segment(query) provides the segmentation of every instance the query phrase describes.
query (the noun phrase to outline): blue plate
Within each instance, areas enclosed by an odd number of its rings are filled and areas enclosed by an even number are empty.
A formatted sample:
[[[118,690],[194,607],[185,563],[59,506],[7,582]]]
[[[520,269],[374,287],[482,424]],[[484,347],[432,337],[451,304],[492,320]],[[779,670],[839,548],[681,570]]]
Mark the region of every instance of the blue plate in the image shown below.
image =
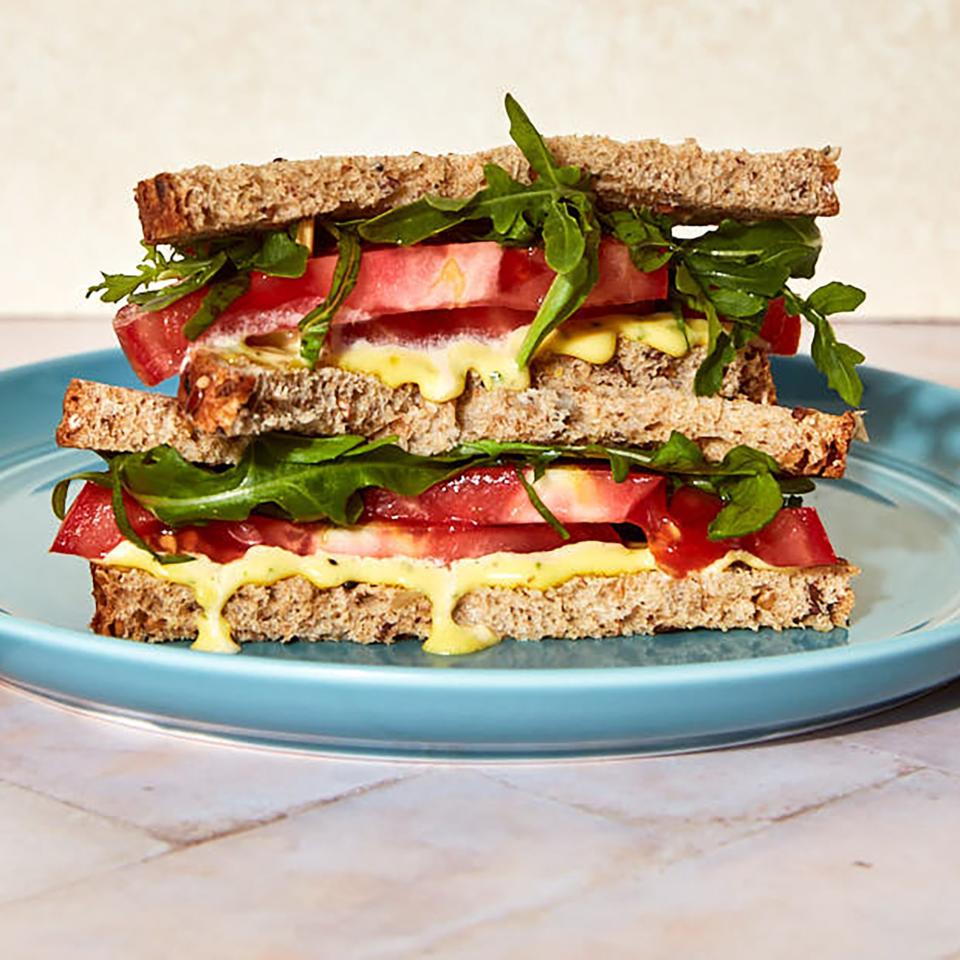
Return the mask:
[[[19,685],[73,704],[197,732],[352,753],[485,757],[637,754],[713,747],[780,735],[871,712],[942,683],[960,672],[960,392],[887,372],[866,369],[864,402],[873,443],[856,447],[845,480],[822,483],[810,500],[820,509],[837,550],[863,567],[852,627],[823,635],[810,631],[703,631],[609,640],[510,642],[466,658],[433,658],[412,641],[387,647],[329,643],[255,644],[236,657],[192,652],[181,645],[148,645],[94,636],[85,629],[91,610],[86,563],[45,552],[57,527],[47,502],[57,479],[97,460],[89,453],[57,450],[52,440],[64,388],[72,375],[132,386],[131,375],[119,352],[100,352],[0,373],[0,525],[4,542],[0,565],[0,675]],[[783,402],[829,408],[819,377],[806,359],[794,358],[775,364]]]

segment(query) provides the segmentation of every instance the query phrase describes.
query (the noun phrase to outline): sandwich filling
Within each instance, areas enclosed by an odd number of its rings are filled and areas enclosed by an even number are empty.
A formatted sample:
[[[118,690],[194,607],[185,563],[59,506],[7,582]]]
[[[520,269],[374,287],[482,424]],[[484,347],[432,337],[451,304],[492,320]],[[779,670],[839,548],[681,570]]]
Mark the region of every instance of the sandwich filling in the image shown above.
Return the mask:
[[[101,565],[140,569],[160,579],[191,587],[199,608],[196,647],[224,652],[236,649],[222,610],[231,596],[245,584],[268,584],[297,575],[322,588],[358,583],[399,586],[427,596],[433,613],[426,650],[436,653],[467,653],[500,639],[482,624],[461,625],[454,614],[465,595],[487,587],[547,590],[578,576],[607,577],[646,572],[665,577],[685,577],[696,571],[725,569],[732,564],[791,570],[834,565],[839,562],[814,508],[798,506],[795,491],[810,489],[809,481],[778,476],[775,463],[748,448],[737,448],[722,465],[708,465],[691,442],[678,435],[657,450],[541,448],[529,444],[483,445],[441,457],[415,457],[385,443],[366,444],[359,438],[263,438],[252,445],[241,464],[217,470],[187,464],[170,448],[112,457],[106,473],[80,475],[88,481],[66,515],[52,549],[83,556]],[[67,490],[62,484],[54,496],[62,514]]]
[[[109,274],[89,291],[110,302],[128,301],[114,320],[118,338],[135,371],[149,385],[183,372],[196,348],[273,365],[330,366],[375,375],[389,386],[416,383],[425,399],[442,402],[462,394],[468,373],[475,372],[486,388],[526,389],[530,362],[551,352],[605,365],[614,358],[618,337],[635,340],[676,357],[702,346],[703,355],[694,384],[696,395],[715,395],[722,387],[724,372],[742,348],[758,342],[781,354],[796,352],[801,316],[814,327],[813,358],[833,389],[850,405],[858,405],[862,389],[855,367],[864,356],[838,340],[828,317],[858,307],[865,294],[849,284],[829,283],[805,298],[791,290],[790,279],[812,277],[821,246],[820,232],[810,217],[742,223],[729,220],[695,235],[680,235],[669,217],[650,211],[600,209],[589,173],[557,164],[519,104],[507,97],[512,135],[537,177],[526,185],[495,164],[485,165],[486,187],[474,196],[455,200],[428,197],[365,219],[331,221],[308,219],[287,229],[191,241],[165,253],[153,245],[134,274]]]

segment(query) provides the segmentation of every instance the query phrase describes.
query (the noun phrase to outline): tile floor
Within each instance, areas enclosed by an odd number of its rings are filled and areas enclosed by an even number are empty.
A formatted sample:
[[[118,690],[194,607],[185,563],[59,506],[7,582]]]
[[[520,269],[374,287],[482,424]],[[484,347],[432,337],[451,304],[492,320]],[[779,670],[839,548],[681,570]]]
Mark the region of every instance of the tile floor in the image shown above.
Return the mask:
[[[447,765],[342,760],[201,742],[82,716],[0,686],[0,957],[71,958],[200,956],[241,958],[340,957],[515,957],[544,952],[555,958],[660,956],[942,958],[960,949],[960,913],[952,906],[960,889],[960,737],[956,736],[960,683],[888,715],[825,734],[745,749],[673,757],[557,764]]]

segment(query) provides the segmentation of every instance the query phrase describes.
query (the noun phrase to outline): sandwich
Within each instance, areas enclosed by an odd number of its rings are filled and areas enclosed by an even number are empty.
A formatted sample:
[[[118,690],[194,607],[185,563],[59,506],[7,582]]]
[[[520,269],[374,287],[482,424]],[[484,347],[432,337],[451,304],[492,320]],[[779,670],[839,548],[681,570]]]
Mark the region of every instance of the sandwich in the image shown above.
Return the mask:
[[[54,508],[62,522],[52,549],[91,561],[95,632],[147,641],[192,639],[198,649],[235,652],[242,641],[423,639],[430,653],[468,653],[503,640],[603,637],[689,628],[836,628],[849,622],[856,568],[836,554],[817,512],[801,500],[817,479],[842,477],[851,443],[862,436],[860,353],[838,339],[829,317],[859,307],[863,291],[834,281],[803,295],[793,281],[812,278],[822,242],[815,218],[838,213],[836,149],[757,154],[580,136],[543,139],[514,98],[506,96],[512,146],[473,155],[334,157],[161,174],[136,186],[145,255],[133,273],[105,274],[88,292],[120,306],[113,327],[131,367],[147,387],[174,379],[175,396],[75,379],[67,389],[57,443],[100,453],[105,467],[69,476],[54,489]],[[839,414],[778,405],[769,355],[796,353],[803,321],[813,326],[813,362],[849,409]],[[85,482],[68,510],[68,486]]]

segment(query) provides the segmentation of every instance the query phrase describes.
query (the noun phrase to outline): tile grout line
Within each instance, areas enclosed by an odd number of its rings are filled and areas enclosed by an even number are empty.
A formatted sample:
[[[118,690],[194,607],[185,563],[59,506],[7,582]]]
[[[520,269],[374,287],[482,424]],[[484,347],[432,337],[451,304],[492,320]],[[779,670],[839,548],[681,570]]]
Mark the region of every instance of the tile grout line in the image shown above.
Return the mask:
[[[754,818],[742,833],[728,839],[721,839],[707,847],[662,861],[661,866],[668,867],[686,860],[694,860],[708,853],[757,835],[779,824],[822,809],[865,791],[881,788],[899,780],[931,768],[904,760],[907,767],[880,780],[854,787],[850,790],[825,799],[819,802],[805,805],[780,816]],[[559,799],[519,785],[500,780],[492,774],[483,774],[503,785],[543,800],[547,800],[609,822],[630,828],[637,827],[637,818],[626,818],[591,807],[587,804]],[[724,826],[735,824],[738,818],[734,817],[712,818]]]
[[[243,823],[234,828],[191,841],[181,842],[173,841],[153,831],[143,829],[118,818],[103,817],[124,826],[132,826],[145,836],[165,844],[167,848],[139,858],[94,872],[70,882],[52,886],[27,896],[0,901],[0,913],[10,906],[20,905],[55,892],[59,893],[95,878],[105,877],[117,872],[138,867],[207,844],[246,834],[308,811],[372,792],[382,787],[387,787],[422,775],[415,775],[395,777],[358,787],[322,800],[309,801],[268,818]],[[35,795],[59,802],[64,802],[28,787],[23,787]],[[64,803],[74,809],[87,814],[91,812],[74,804]]]
[[[905,754],[901,752],[856,741],[856,734],[840,736],[837,740],[862,751],[877,755],[885,755],[897,759],[910,766],[909,774],[923,770],[928,770],[942,774],[952,779],[960,780],[960,772],[923,759]]]
[[[148,831],[150,835],[162,840],[170,845],[169,849],[146,858],[140,862],[145,862],[211,843],[252,832],[307,812],[357,797],[419,777],[421,773],[391,777],[355,787],[333,796],[306,801],[300,804],[261,818],[244,821],[232,827],[191,840],[179,841],[169,839],[162,834]]]
[[[757,827],[727,840],[723,840],[705,849],[652,865],[647,874],[660,874],[740,843],[752,840],[780,823],[787,822],[808,813],[815,813],[828,807],[838,801],[882,788],[928,769],[922,766],[901,771],[874,783],[864,785],[816,804],[812,804],[777,818],[768,818],[757,823]],[[588,889],[607,882],[628,882],[631,878],[630,873],[606,878],[596,878],[576,892],[569,892],[533,905],[528,904],[515,910],[507,910],[490,919],[469,922],[445,935],[424,941],[423,946],[428,947],[442,946],[446,937],[470,932],[491,923],[541,912],[545,907],[560,908],[582,894],[584,889]],[[562,801],[554,801],[606,819],[607,815],[582,810],[579,806]],[[408,953],[394,951],[391,955],[377,952],[376,957],[407,957]],[[503,784],[534,795],[541,799],[553,799],[511,784]],[[939,960],[960,960],[960,954],[948,954]],[[623,826],[636,825],[629,821],[609,818]],[[437,956],[444,956],[441,951]]]
[[[5,778],[0,778],[0,784],[11,786],[26,791],[32,795],[64,806],[70,809],[118,827],[122,827],[136,832],[147,838],[163,843],[170,846],[171,841],[154,833],[154,832],[135,823],[118,816],[93,810],[73,801],[60,798],[35,787]]]

